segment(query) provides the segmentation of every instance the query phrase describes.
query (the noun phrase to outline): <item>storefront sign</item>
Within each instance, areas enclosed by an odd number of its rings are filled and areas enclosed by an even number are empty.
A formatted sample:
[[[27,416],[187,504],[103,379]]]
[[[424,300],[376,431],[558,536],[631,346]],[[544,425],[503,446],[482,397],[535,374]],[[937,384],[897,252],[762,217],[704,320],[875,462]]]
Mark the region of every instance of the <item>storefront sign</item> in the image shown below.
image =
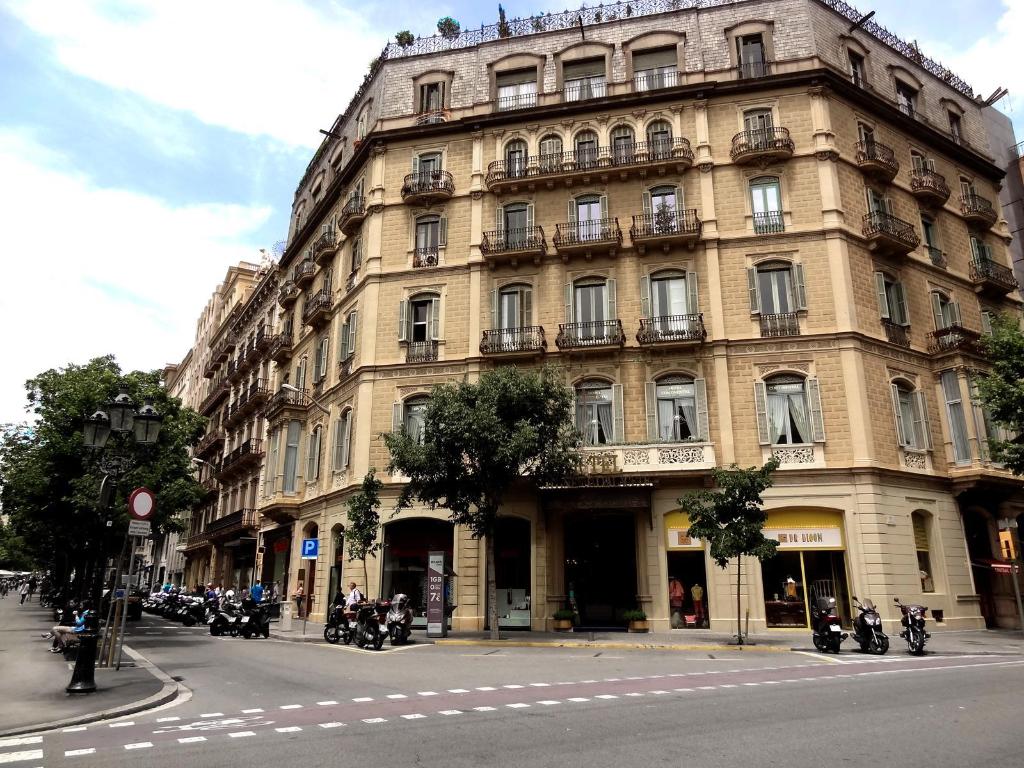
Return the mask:
[[[286,538],[280,538],[273,543],[272,548],[275,553],[281,553],[286,552],[289,548],[289,540]]]
[[[779,541],[779,549],[843,549],[842,534],[840,528],[795,528],[773,529],[765,528],[764,534],[767,538]]]
[[[427,601],[426,612],[428,637],[442,637],[446,636],[447,623],[444,615],[444,569],[445,553],[441,551],[430,551],[428,555],[427,590]]]
[[[669,528],[667,532],[668,534],[668,545],[669,549],[703,549],[704,543],[701,539],[690,536],[687,529],[677,528]]]

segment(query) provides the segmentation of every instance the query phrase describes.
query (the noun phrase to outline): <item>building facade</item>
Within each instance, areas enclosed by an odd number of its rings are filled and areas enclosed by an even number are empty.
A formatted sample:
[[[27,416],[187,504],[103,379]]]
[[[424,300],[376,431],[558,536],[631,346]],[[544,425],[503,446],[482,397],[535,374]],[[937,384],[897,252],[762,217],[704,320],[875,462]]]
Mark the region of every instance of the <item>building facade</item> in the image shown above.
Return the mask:
[[[355,580],[370,594],[410,593],[421,624],[427,551],[445,551],[453,572],[453,627],[480,628],[486,615],[483,546],[436,509],[389,513],[403,480],[388,474],[383,432],[420,429],[429,388],[501,365],[556,365],[576,393],[576,423],[584,438],[584,474],[565,487],[520,492],[505,504],[495,538],[501,626],[547,628],[556,609],[571,606],[585,627],[621,627],[623,610],[642,607],[656,628],[735,625],[735,565],[720,571],[688,532],[678,498],[707,484],[713,467],[782,462],[767,499],[768,532],[781,543],[776,559],[744,569],[741,610],[751,629],[806,626],[812,597],[834,595],[849,620],[851,595],[873,598],[891,627],[893,596],[927,603],[941,628],[1005,627],[1015,622],[1011,584],[998,567],[996,522],[1022,511],[1021,482],[990,461],[987,439],[997,430],[974,396],[972,376],[987,365],[979,341],[995,312],[1020,313],[1008,252],[1009,232],[997,206],[1002,174],[988,146],[979,102],[959,78],[837,0],[723,0],[713,3],[621,3],[387,48],[314,157],[296,191],[289,241],[276,272],[278,314],[254,309],[273,334],[266,357],[241,376],[269,382],[255,571],[321,619],[337,584]],[[364,567],[344,554],[345,502],[371,467],[385,480],[381,552]],[[253,473],[222,487],[210,509],[249,505]],[[261,429],[253,412],[227,437],[224,452]],[[207,342],[216,349],[237,325],[223,322]],[[317,559],[302,559],[303,539],[319,540]]]

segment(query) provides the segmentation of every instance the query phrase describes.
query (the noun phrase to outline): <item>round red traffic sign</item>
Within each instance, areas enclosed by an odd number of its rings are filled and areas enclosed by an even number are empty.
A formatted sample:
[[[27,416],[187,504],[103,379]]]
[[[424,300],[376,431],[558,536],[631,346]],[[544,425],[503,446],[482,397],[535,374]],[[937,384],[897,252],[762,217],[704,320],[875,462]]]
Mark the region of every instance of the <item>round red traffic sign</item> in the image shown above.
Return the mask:
[[[129,512],[132,517],[138,520],[148,520],[155,510],[156,504],[155,495],[148,489],[143,486],[134,490],[130,495],[128,501]]]

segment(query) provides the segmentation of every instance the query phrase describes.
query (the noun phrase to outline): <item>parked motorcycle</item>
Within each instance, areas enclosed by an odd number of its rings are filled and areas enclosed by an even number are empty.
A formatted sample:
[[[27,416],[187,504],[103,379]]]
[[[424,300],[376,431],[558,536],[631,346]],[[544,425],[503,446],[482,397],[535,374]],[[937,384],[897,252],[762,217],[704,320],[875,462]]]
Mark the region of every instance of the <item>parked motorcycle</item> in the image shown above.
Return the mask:
[[[333,608],[323,632],[324,638],[328,643],[335,644],[343,641],[346,645],[351,644],[356,631],[356,626],[353,622],[356,618],[356,612],[343,605],[338,605]]]
[[[407,643],[411,634],[413,618],[412,612],[409,606],[409,598],[406,594],[398,593],[392,599],[386,620],[386,625],[392,646]]]
[[[225,634],[229,634],[233,637],[238,636],[241,623],[242,613],[241,604],[224,601],[222,607],[208,621],[209,629],[211,636],[219,636]]]
[[[261,635],[265,638],[269,638],[269,612],[266,605],[257,603],[249,597],[242,601],[243,614],[240,619],[240,632],[245,640]]]
[[[862,604],[855,595],[852,599],[859,612],[858,616],[853,620],[853,640],[859,644],[862,652],[883,655],[889,650],[889,639],[882,629],[881,619],[871,600],[865,600]]]
[[[386,618],[390,603],[386,600],[359,604],[357,608],[356,621],[355,641],[358,647],[363,648],[369,645],[376,650],[380,650],[387,636]]]
[[[204,598],[198,597],[191,597],[184,603],[184,612],[182,615],[182,621],[184,625],[190,627],[200,623],[204,623],[207,619],[207,612]]]
[[[840,653],[840,644],[849,636],[842,630],[834,597],[820,597],[815,600],[812,610],[812,639],[817,650],[824,652]]]
[[[923,655],[926,641],[932,636],[925,629],[925,619],[928,608],[919,604],[903,604],[897,596],[894,601],[900,608],[902,616],[901,621],[903,628],[899,636],[906,640],[909,652],[914,655]]]

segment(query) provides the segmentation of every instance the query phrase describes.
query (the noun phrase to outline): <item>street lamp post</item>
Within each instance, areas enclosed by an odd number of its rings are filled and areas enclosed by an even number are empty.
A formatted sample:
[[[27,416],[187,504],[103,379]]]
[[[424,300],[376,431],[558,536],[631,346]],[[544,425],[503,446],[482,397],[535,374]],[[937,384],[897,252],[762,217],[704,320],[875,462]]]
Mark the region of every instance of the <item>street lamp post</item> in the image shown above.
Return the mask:
[[[150,399],[137,411],[126,389],[122,387],[118,395],[108,403],[105,411],[101,409],[85,420],[83,427],[83,443],[99,455],[99,465],[104,474],[100,489],[99,507],[109,513],[118,480],[131,466],[130,458],[122,453],[105,453],[111,433],[127,436],[115,447],[123,448],[129,438],[142,445],[156,444],[163,418],[155,409]],[[96,689],[94,677],[98,636],[98,614],[101,590],[94,586],[93,609],[80,636],[80,643],[73,675],[66,689],[67,693],[93,693]],[[105,556],[104,542],[106,530],[112,522],[107,519],[97,549],[98,577],[95,584],[100,584]]]

